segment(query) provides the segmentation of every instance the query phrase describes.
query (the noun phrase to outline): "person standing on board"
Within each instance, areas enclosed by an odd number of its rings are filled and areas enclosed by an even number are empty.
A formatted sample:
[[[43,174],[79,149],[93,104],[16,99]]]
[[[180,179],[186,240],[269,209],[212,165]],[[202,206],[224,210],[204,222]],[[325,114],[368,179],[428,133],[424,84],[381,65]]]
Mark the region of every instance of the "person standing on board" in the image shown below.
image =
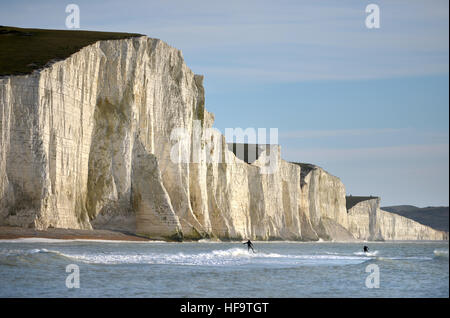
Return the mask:
[[[248,253],[251,248],[254,254],[255,253],[252,242],[249,240],[246,242],[242,244],[246,244],[248,248]]]

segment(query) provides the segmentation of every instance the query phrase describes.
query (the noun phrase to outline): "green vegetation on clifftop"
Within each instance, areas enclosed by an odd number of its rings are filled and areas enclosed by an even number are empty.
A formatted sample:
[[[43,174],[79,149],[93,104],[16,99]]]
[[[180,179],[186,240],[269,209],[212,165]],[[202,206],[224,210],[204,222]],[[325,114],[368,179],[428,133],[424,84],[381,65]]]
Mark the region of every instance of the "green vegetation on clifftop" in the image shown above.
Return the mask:
[[[415,206],[407,205],[401,205],[397,206],[391,206],[381,207],[383,210],[403,216],[412,219],[417,222],[431,227],[435,229],[448,232],[449,230],[449,207],[428,207],[420,208]]]
[[[101,40],[113,40],[141,36],[141,34],[87,31],[71,30],[59,30],[27,29],[4,26],[0,26],[0,76],[28,74],[37,69],[44,67],[48,62],[65,59],[82,48]]]

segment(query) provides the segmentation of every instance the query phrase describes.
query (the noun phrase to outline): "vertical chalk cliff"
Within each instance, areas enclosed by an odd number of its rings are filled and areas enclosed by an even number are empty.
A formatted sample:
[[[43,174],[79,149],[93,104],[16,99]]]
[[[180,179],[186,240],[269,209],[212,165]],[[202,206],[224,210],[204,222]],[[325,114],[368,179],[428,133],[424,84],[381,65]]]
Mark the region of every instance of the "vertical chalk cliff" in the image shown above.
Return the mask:
[[[127,231],[153,238],[180,239],[195,239],[211,237],[225,239],[346,240],[409,237],[407,226],[418,228],[414,223],[400,227],[397,220],[384,211],[377,213],[376,227],[371,223],[372,210],[363,208],[347,212],[344,186],[339,179],[314,165],[290,163],[282,160],[279,146],[267,147],[251,164],[235,155],[225,142],[224,136],[212,129],[214,116],[206,110],[202,76],[194,74],[185,64],[181,52],[159,40],[143,36],[121,40],[99,41],[82,49],[68,58],[28,75],[0,77],[0,225],[28,227],[43,229],[51,227],[81,229],[107,229]],[[277,163],[273,173],[264,173],[269,161]],[[417,238],[431,237],[417,229]]]
[[[365,240],[448,240],[448,233],[436,230],[412,220],[396,214],[381,210],[380,207],[380,198],[366,198],[355,199],[350,197],[349,199],[354,201],[354,205],[349,206],[348,216],[349,222],[349,231],[353,234],[355,238]]]

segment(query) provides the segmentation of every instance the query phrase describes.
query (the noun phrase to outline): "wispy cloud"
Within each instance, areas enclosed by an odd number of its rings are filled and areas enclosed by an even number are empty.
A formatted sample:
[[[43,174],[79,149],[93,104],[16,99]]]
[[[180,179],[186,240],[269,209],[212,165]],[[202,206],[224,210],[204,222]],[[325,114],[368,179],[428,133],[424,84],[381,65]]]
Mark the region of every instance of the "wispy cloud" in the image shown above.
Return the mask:
[[[327,148],[311,148],[303,149],[288,147],[282,148],[282,157],[289,161],[306,162],[311,162],[323,167],[332,174],[340,177],[346,188],[346,193],[357,195],[374,195],[381,196],[384,205],[411,204],[420,206],[437,205],[448,205],[449,195],[449,143],[442,144],[416,145],[402,145],[387,147],[370,147],[337,149]]]
[[[448,0],[421,1],[415,0],[377,1],[381,11],[381,29],[371,30],[364,27],[365,15],[365,2],[345,1],[289,1],[270,1],[266,0],[230,1],[225,2],[202,0],[183,1],[179,0],[166,1],[162,0],[149,1],[139,0],[98,2],[79,0],[82,29],[137,32],[159,38],[178,48],[182,49],[195,72],[234,81],[249,80],[256,82],[289,82],[315,80],[350,80],[446,74],[449,67]],[[57,1],[27,2],[18,0],[8,4],[3,4],[0,13],[2,24],[42,27],[64,28],[65,15],[64,5]]]
[[[338,137],[364,136],[371,135],[375,135],[395,133],[411,131],[408,129],[381,128],[383,129],[352,129],[330,130],[304,130],[294,131],[280,132],[279,135],[280,138],[291,138],[295,139],[312,138]]]
[[[442,158],[448,161],[449,153],[449,143],[445,144],[410,145],[391,146],[389,147],[372,147],[336,149],[330,148],[315,148],[303,149],[287,148],[282,150],[282,157],[289,159],[287,160],[298,161],[323,162],[324,160],[329,161],[348,161],[346,162],[362,161],[369,162],[373,160],[384,160],[388,161],[400,159],[410,162],[415,159],[429,159]]]
[[[353,2],[343,1],[338,7],[331,1],[315,2],[306,1],[297,3],[288,2],[286,6],[275,5],[265,2],[237,4],[235,8],[223,8],[223,15],[218,17],[213,21],[189,20],[184,24],[155,25],[151,30],[153,34],[164,38],[188,52],[195,52],[200,58],[193,61],[194,71],[208,75],[242,80],[285,82],[316,80],[354,80],[442,74],[448,73],[448,1],[436,1],[432,3],[424,1],[379,1],[382,18],[381,28],[377,30],[369,30],[364,27],[365,12],[363,3],[357,5]],[[215,56],[226,57],[216,63],[205,63],[201,60],[209,60]]]

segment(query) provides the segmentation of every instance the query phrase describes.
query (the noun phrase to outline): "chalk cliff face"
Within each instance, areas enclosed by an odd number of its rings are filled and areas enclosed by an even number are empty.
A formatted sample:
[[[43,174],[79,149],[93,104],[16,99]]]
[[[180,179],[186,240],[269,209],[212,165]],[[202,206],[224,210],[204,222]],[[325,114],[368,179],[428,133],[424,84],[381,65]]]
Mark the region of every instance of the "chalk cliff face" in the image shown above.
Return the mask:
[[[352,240],[353,236],[347,230],[348,225],[345,196],[345,188],[340,179],[328,173],[320,167],[309,164],[294,163],[301,168],[300,197],[300,213],[302,221],[303,240],[315,240],[319,238],[327,240],[340,240],[338,241]]]
[[[67,59],[27,76],[12,76],[1,79],[0,86],[1,99],[0,212],[2,224],[34,227],[41,229],[52,227],[89,229],[93,228],[111,228],[138,231],[149,231],[158,236],[178,236],[181,230],[179,217],[187,217],[188,212],[187,199],[188,170],[186,166],[167,164],[170,131],[179,125],[189,130],[203,103],[203,90],[200,80],[186,66],[179,51],[158,40],[141,37],[116,41],[102,41],[84,48]],[[178,194],[171,199],[168,191]]]
[[[154,238],[191,239],[210,237],[229,239],[347,240],[361,238],[377,239],[377,234],[388,239],[404,235],[397,222],[388,215],[376,222],[383,230],[357,223],[367,221],[372,212],[363,211],[347,213],[344,187],[341,181],[317,166],[282,161],[279,146],[268,147],[251,165],[228,149],[223,135],[211,129],[215,117],[206,111],[202,76],[196,75],[185,65],[181,52],[156,39],[139,37],[122,40],[101,41],[86,47],[64,60],[29,75],[0,77],[0,225],[6,225],[46,229],[50,227],[82,229],[109,229],[127,231]],[[277,163],[273,173],[265,173],[268,161]]]
[[[379,197],[359,202],[350,209],[348,214],[349,224],[349,230],[355,238],[365,240],[448,240],[448,233],[436,230],[412,220],[393,213],[381,210],[379,205],[380,201]]]

